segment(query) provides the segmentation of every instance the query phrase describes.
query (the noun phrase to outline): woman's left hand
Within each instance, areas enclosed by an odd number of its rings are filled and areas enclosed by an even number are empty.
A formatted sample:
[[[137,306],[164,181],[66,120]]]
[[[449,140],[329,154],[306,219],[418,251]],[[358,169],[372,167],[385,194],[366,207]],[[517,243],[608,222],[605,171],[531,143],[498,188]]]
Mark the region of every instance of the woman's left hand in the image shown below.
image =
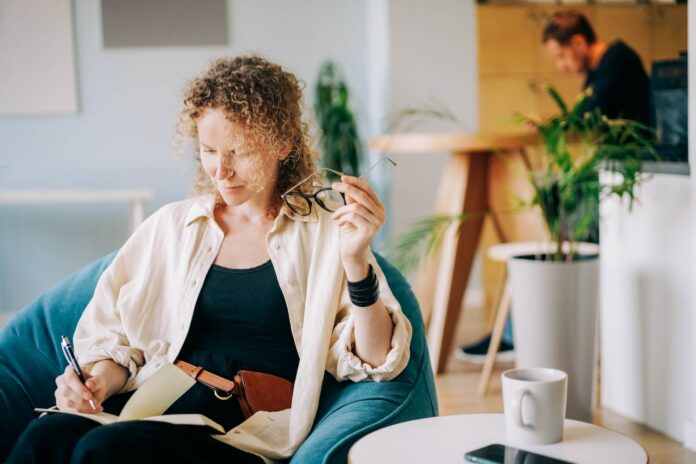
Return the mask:
[[[365,278],[368,272],[367,252],[372,241],[386,219],[386,215],[383,203],[366,181],[352,176],[343,175],[340,182],[332,183],[332,189],[345,195],[346,205],[333,212],[332,218],[340,225],[341,240],[340,249],[342,261],[348,280],[352,282],[359,281]]]

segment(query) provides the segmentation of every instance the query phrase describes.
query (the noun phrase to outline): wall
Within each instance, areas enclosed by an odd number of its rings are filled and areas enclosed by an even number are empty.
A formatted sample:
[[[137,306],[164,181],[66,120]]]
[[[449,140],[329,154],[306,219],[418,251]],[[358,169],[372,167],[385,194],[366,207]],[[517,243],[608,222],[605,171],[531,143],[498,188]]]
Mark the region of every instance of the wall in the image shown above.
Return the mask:
[[[442,107],[453,113],[459,119],[457,124],[431,118],[408,119],[397,131],[424,132],[444,131],[448,132],[475,131],[478,127],[478,95],[476,21],[476,6],[473,0],[440,0],[429,2],[414,0],[385,0],[382,8],[385,26],[388,49],[386,64],[379,64],[387,75],[386,80],[381,73],[370,73],[371,78],[384,78],[381,106],[373,117],[378,123],[379,133],[383,133],[389,122],[393,121],[396,113],[406,108]],[[399,166],[390,170],[388,198],[391,206],[389,218],[387,245],[417,221],[432,214],[439,182],[448,153],[444,151],[392,156]],[[478,289],[481,285],[480,260],[477,260],[468,287]],[[482,291],[467,292],[467,299],[478,301],[482,296]],[[408,276],[413,282],[414,272]]]
[[[475,130],[478,126],[478,82],[476,66],[477,59],[475,3],[471,0],[439,0],[435,2],[424,2],[416,0],[390,0],[389,5],[389,93],[387,97],[387,113],[391,115],[406,107],[418,107],[434,103],[444,106],[457,116],[461,124],[454,125],[440,121],[425,121],[408,128],[412,131],[448,131]],[[420,154],[398,156],[399,167],[393,172],[391,191],[392,203],[405,206],[394,210],[392,217],[392,232],[397,233],[403,232],[409,224],[431,213],[440,177],[446,159],[447,153],[424,153]]]
[[[693,305],[696,301],[696,274],[692,264],[691,273],[692,304],[690,312],[689,339],[691,343],[689,368],[691,381],[687,380],[690,392],[696,392],[696,336],[696,309]],[[696,166],[696,93],[692,90],[689,94],[689,157],[691,166]],[[696,451],[696,397],[691,393],[688,408],[689,413],[685,427],[685,435],[684,444],[687,448]],[[688,8],[689,39],[689,49],[696,51],[696,8]],[[692,224],[696,225],[696,175],[691,176],[691,212]],[[691,234],[691,252],[689,256],[689,262],[696,263],[696,234]],[[689,62],[688,72],[690,76],[696,75],[696,61],[692,58]]]
[[[603,204],[601,329],[602,347],[602,405],[683,442],[685,447],[696,451],[696,339],[696,274],[693,267],[696,262],[696,144],[696,94],[689,92],[689,156],[692,173],[691,177],[656,175],[640,191],[640,203],[632,213],[616,202]],[[696,24],[696,10],[688,8],[689,28],[692,32]],[[689,49],[696,49],[696,34],[689,34]],[[692,58],[689,64],[689,75],[696,75],[696,64]]]
[[[477,101],[475,8],[473,0],[440,0],[432,2],[385,0],[346,2],[338,0],[303,0],[290,3],[277,0],[229,0],[230,47],[200,47],[103,49],[101,36],[100,1],[74,0],[73,5],[80,110],[75,116],[17,116],[0,118],[0,189],[61,188],[151,188],[155,195],[147,206],[148,212],[188,194],[192,163],[174,159],[170,146],[181,91],[186,79],[203,70],[212,57],[258,51],[286,66],[308,83],[305,94],[311,106],[314,78],[323,59],[332,58],[341,65],[352,91],[351,100],[365,139],[383,132],[389,115],[406,106],[416,106],[436,100],[457,114],[465,127],[477,127]],[[63,276],[121,245],[128,235],[128,205],[0,206],[0,311],[16,310]],[[430,214],[446,153],[432,153],[400,157],[396,170],[383,169],[379,188],[389,207],[390,218],[384,243],[416,220]],[[462,130],[433,122],[415,126],[412,130]]]
[[[694,231],[692,224],[692,180],[689,176],[655,175],[642,186],[638,193],[639,201],[632,210],[615,200],[602,203],[600,328],[601,350],[601,394],[602,406],[662,432],[680,441],[684,440],[684,425],[689,418],[689,406],[693,397],[689,381],[694,369],[693,357],[688,347],[693,338],[690,326],[693,310],[692,259],[692,246]]]
[[[342,66],[355,98],[354,102],[359,115],[366,111],[365,3],[336,0],[306,0],[291,2],[276,0],[235,0],[229,2],[230,47],[201,47],[106,49],[102,47],[99,0],[74,0],[73,7],[80,109],[77,115],[0,117],[0,189],[58,188],[151,188],[156,196],[147,206],[149,213],[163,204],[183,197],[188,193],[191,164],[174,160],[170,146],[181,91],[186,79],[203,70],[213,57],[256,51],[280,62],[308,82],[306,93],[310,105],[315,76],[323,59],[332,58]],[[50,207],[32,206],[18,207],[0,206],[0,311],[18,309],[51,284],[81,266],[119,246],[127,237],[127,205],[74,205]]]

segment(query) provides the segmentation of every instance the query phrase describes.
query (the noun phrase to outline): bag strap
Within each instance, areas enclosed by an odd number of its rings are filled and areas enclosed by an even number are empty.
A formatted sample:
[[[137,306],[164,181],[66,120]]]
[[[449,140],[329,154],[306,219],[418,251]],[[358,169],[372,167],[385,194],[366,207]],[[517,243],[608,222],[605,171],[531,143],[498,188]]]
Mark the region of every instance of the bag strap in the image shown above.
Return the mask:
[[[233,395],[237,395],[239,390],[235,382],[207,371],[200,366],[193,365],[181,360],[178,360],[173,363],[176,366],[189,376],[205,385],[213,390],[218,398],[223,399],[227,399]]]

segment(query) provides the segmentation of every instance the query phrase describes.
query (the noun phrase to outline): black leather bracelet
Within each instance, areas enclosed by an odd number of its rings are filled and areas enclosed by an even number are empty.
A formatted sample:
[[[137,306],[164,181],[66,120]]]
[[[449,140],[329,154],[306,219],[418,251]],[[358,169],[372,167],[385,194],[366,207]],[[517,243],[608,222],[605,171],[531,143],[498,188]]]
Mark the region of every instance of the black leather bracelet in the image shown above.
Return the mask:
[[[352,303],[356,306],[365,307],[373,305],[379,298],[379,283],[373,269],[372,265],[369,265],[369,269],[368,276],[363,280],[356,282],[348,282],[347,284],[350,298]]]
[[[376,279],[376,275],[373,268],[370,263],[368,266],[368,274],[365,278],[361,280],[356,282],[352,282],[348,281],[348,289],[358,289],[371,288],[373,285],[373,283]]]

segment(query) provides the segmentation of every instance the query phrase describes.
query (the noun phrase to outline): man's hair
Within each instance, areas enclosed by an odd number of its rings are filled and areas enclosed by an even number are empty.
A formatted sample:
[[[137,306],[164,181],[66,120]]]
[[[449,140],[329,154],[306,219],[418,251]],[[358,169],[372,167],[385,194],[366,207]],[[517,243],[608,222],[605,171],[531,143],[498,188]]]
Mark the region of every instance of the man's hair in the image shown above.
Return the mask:
[[[593,44],[596,40],[596,35],[592,27],[586,17],[580,13],[574,10],[568,10],[564,11],[559,11],[551,15],[543,30],[542,43],[545,43],[550,40],[556,40],[562,45],[568,45],[571,39],[574,35],[579,34],[585,38],[588,44]]]

